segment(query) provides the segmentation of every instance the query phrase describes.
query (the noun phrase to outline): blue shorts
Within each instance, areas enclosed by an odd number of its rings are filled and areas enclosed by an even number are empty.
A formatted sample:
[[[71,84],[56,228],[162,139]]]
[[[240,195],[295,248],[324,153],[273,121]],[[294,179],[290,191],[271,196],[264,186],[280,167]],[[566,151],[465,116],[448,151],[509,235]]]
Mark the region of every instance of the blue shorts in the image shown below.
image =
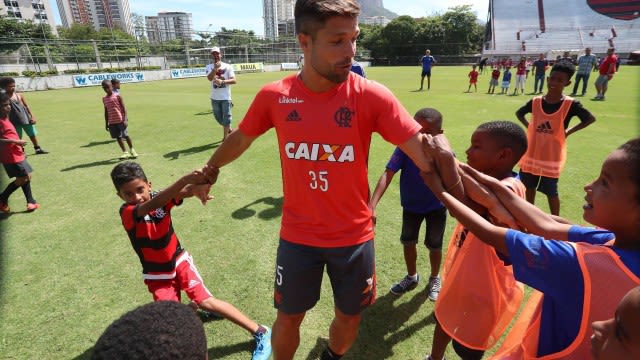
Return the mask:
[[[124,138],[128,137],[128,132],[127,127],[123,124],[125,123],[118,123],[116,124],[109,124],[108,126],[110,134],[112,139]]]
[[[323,248],[307,246],[293,243],[280,239],[277,252],[275,282],[274,287],[274,307],[288,314],[296,314],[303,313],[314,307],[320,297],[321,287],[325,266],[332,285],[335,307],[347,315],[358,315],[369,305],[374,304],[376,291],[375,260],[374,240],[352,246],[332,248]]]
[[[214,117],[219,124],[223,126],[230,126],[232,119],[231,109],[233,105],[230,100],[215,100],[211,99],[211,104]]]
[[[447,211],[445,207],[422,214],[414,213],[407,211],[403,211],[402,226],[402,230],[400,240],[403,245],[417,244],[420,229],[423,219],[426,223],[426,227],[424,243],[429,250],[441,250],[444,236],[447,215]]]
[[[431,75],[431,71],[430,69],[428,70],[422,70],[421,77],[426,77],[424,76],[430,77]]]
[[[609,76],[607,75],[599,75],[599,76],[595,82],[595,84],[596,86],[607,87],[609,80]]]
[[[530,173],[524,172],[521,170],[519,173],[520,179],[527,189],[536,188],[540,192],[552,197],[558,197],[558,178],[553,178],[542,176],[534,175]]]

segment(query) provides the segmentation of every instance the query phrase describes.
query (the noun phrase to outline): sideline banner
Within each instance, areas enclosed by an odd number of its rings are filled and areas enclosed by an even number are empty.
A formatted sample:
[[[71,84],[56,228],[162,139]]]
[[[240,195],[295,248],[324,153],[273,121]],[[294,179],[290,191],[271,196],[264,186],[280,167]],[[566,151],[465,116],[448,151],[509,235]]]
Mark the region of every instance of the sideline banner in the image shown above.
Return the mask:
[[[206,68],[204,67],[201,67],[197,68],[191,68],[175,69],[171,69],[171,78],[174,79],[198,77],[206,76]]]
[[[116,73],[109,73],[91,74],[73,75],[73,87],[100,86],[103,80],[119,79],[121,83],[141,82],[145,81],[145,77],[143,72],[120,72]]]
[[[263,72],[264,70],[264,64],[262,63],[242,63],[238,64],[232,64],[232,65],[234,72]]]
[[[281,63],[281,68],[283,71],[286,70],[298,70],[299,68],[299,64],[297,63]]]

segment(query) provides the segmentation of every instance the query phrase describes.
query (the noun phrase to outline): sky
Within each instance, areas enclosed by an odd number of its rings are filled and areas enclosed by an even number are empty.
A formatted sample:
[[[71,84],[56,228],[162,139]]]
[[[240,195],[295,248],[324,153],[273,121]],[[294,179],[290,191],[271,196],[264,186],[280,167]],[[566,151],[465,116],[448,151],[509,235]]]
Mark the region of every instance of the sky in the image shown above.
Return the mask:
[[[264,30],[262,0],[243,0],[239,1],[219,0],[182,0],[173,2],[170,8],[165,7],[162,1],[152,0],[129,0],[130,10],[134,13],[145,16],[151,16],[163,11],[178,11],[192,13],[193,27],[195,32],[202,31],[219,31],[221,27],[232,29],[252,30],[257,35],[264,35]],[[421,17],[444,12],[450,7],[460,5],[469,4],[480,20],[486,20],[489,0],[447,0],[443,1],[431,0],[383,0],[384,7],[400,15],[410,15],[414,17]],[[57,26],[61,24],[55,0],[50,0]]]

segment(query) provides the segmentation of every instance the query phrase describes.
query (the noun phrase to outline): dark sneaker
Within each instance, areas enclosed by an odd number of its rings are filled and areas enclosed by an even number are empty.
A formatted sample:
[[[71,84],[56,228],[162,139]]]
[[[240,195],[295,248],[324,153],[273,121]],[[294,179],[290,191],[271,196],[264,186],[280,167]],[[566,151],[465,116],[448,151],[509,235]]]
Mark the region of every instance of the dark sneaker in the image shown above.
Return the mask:
[[[406,275],[401,281],[393,285],[391,289],[390,290],[393,294],[397,295],[401,295],[406,292],[407,292],[416,288],[419,282],[419,275],[417,275],[416,280],[412,279],[409,275]]]
[[[35,153],[38,154],[48,154],[49,152],[45,150],[40,147],[39,147],[35,149]]]
[[[430,276],[429,278],[429,282],[427,286],[428,296],[429,300],[434,301],[436,301],[439,295],[439,293],[441,289],[441,278],[438,276]]]
[[[266,329],[266,332],[254,335],[256,342],[256,348],[252,355],[252,360],[268,360],[270,357],[272,352],[271,339],[271,329],[263,325],[260,325]]]

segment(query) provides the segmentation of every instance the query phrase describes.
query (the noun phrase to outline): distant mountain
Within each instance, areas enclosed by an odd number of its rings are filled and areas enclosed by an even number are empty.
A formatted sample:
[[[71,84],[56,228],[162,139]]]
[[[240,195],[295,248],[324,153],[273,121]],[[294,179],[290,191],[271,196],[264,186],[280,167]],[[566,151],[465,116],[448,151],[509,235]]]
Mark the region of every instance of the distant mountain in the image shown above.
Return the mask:
[[[399,16],[397,14],[389,10],[385,9],[383,4],[383,0],[357,0],[361,7],[361,16],[369,17],[378,16],[384,16],[389,19],[393,19]]]

